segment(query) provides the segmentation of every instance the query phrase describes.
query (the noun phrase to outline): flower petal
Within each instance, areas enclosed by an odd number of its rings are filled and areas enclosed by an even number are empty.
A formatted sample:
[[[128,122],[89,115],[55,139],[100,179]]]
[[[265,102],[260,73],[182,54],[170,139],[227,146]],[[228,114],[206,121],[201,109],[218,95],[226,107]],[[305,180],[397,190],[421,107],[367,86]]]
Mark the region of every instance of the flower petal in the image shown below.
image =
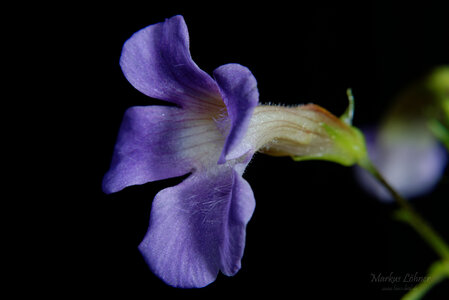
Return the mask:
[[[225,275],[234,275],[240,268],[240,261],[243,254],[245,242],[245,228],[254,210],[255,202],[251,188],[238,172],[227,166],[216,166],[215,170],[201,173],[194,173],[179,185],[163,190],[157,194],[153,202],[148,232],[140,245],[139,249],[153,272],[168,284],[173,286],[188,288],[205,286],[214,281],[220,268]]]
[[[190,106],[199,108],[212,105],[223,106],[216,84],[212,78],[195,64],[190,56],[188,31],[183,16],[175,16],[163,22],[151,25],[137,32],[124,44],[120,61],[121,68],[128,81],[138,90],[148,96],[155,98],[172,102],[184,107]]]
[[[219,162],[221,164],[226,162],[226,160],[233,159],[245,154],[243,151],[248,151],[250,147],[236,148],[242,141],[248,127],[254,109],[257,105],[259,96],[256,79],[248,69],[238,64],[227,64],[216,69],[213,74],[218,85],[225,104],[227,108],[228,114],[231,124],[230,130],[225,143]]]
[[[103,190],[107,193],[115,192],[132,185],[184,175],[204,165],[209,161],[215,164],[224,141],[213,120],[205,115],[196,114],[176,107],[154,106],[132,107],[126,111],[119,133],[110,169],[103,179]]]

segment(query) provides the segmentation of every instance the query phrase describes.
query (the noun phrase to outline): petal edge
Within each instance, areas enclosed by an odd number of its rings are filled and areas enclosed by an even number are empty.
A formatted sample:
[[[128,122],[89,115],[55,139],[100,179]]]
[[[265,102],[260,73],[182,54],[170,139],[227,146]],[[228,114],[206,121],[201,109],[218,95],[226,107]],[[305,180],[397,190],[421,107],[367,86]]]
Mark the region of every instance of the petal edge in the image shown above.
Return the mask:
[[[133,34],[124,44],[120,60],[120,65],[125,76],[135,88],[147,96],[175,103],[183,107],[192,106],[199,108],[206,105],[221,106],[221,101],[216,84],[212,78],[198,67],[190,56],[188,31],[183,17],[178,15],[159,23],[148,26]]]
[[[231,123],[228,135],[218,163],[222,164],[231,159],[237,158],[251,150],[251,145],[244,145],[244,147],[238,147],[246,133],[255,107],[258,105],[259,97],[256,80],[252,73],[245,67],[238,64],[227,64],[216,69],[213,74],[227,108],[229,118]]]

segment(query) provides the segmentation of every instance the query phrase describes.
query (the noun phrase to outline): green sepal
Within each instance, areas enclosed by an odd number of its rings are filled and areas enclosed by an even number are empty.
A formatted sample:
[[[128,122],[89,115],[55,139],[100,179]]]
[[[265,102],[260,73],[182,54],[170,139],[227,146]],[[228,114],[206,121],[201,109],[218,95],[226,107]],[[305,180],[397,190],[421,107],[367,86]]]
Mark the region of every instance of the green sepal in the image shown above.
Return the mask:
[[[347,108],[340,118],[343,122],[350,126],[352,125],[352,122],[354,114],[355,103],[351,88],[348,88],[347,91],[346,91],[349,103]]]
[[[330,126],[324,123],[319,124],[324,128],[326,132],[335,143],[334,147],[335,151],[332,153],[322,154],[307,156],[296,156],[292,157],[294,161],[317,160],[331,161],[346,166],[351,166],[364,160],[368,157],[364,137],[360,130],[352,126],[348,126],[347,130]]]
[[[294,156],[291,158],[295,161],[318,160],[331,161],[345,166],[349,166],[366,161],[368,158],[364,135],[360,130],[352,126],[352,122],[354,114],[355,101],[351,89],[347,88],[347,94],[349,103],[347,108],[340,118],[343,123],[341,127],[331,126],[325,123],[320,123],[320,126],[325,129],[326,133],[334,141],[333,150],[329,153],[319,153],[315,155],[303,156]]]

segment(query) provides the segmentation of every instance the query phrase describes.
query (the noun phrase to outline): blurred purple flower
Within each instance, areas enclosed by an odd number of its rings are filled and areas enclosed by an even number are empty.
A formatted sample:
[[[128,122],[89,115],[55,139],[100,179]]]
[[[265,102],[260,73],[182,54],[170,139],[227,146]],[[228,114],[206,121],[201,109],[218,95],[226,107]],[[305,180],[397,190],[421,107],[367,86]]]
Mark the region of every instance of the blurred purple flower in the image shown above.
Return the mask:
[[[417,197],[425,194],[431,191],[435,186],[443,174],[447,163],[447,155],[445,150],[442,146],[426,127],[425,123],[412,124],[414,122],[409,122],[395,128],[385,128],[379,131],[372,129],[364,131],[368,153],[373,163],[390,184],[403,196],[407,198]],[[380,200],[387,202],[393,202],[393,199],[389,191],[365,170],[359,167],[355,169],[357,173],[359,181],[364,188]]]
[[[444,114],[444,108],[447,103],[449,87],[449,70],[445,68],[438,68],[426,77],[411,84],[402,90],[394,100],[392,105],[387,111],[380,125],[375,129],[364,130],[367,148],[372,161],[390,184],[404,197],[409,198],[421,196],[431,191],[439,181],[445,170],[447,162],[447,153],[432,130],[430,125],[432,120],[440,120]],[[364,170],[357,168],[357,174],[363,187],[383,201],[392,202],[393,198],[385,187]]]

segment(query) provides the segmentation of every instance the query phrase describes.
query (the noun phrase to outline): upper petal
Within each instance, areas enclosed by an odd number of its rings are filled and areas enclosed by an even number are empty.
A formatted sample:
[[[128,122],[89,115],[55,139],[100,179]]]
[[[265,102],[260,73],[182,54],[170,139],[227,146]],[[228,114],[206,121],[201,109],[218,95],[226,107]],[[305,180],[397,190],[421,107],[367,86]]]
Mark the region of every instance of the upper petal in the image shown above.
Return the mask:
[[[218,85],[223,99],[226,106],[230,123],[229,133],[228,133],[224,147],[218,163],[223,163],[227,160],[239,157],[247,152],[252,147],[237,147],[241,142],[246,133],[253,112],[258,103],[259,94],[257,87],[257,81],[248,69],[238,64],[227,64],[216,69],[213,74]]]
[[[175,107],[153,106],[146,107],[131,107],[126,112],[119,133],[110,169],[105,176],[103,182],[103,188],[106,193],[116,192],[127,186],[184,175],[217,159],[224,140],[210,116],[197,114]]]
[[[124,44],[120,60],[122,71],[130,83],[141,92],[151,97],[172,102],[184,107],[195,107],[200,109],[205,106],[222,106],[222,102],[215,82],[209,75],[200,69],[192,60],[189,49],[189,40],[187,27],[182,16],[175,16],[163,22],[151,25],[137,32]]]
[[[154,273],[170,285],[183,288],[202,287],[214,281],[220,269],[227,275],[234,275],[240,268],[240,263],[245,243],[245,228],[253,212],[255,205],[254,197],[251,188],[238,172],[226,166],[218,166],[213,170],[193,174],[180,184],[174,187],[163,190],[155,197],[152,206],[149,229],[139,248],[146,261]]]

